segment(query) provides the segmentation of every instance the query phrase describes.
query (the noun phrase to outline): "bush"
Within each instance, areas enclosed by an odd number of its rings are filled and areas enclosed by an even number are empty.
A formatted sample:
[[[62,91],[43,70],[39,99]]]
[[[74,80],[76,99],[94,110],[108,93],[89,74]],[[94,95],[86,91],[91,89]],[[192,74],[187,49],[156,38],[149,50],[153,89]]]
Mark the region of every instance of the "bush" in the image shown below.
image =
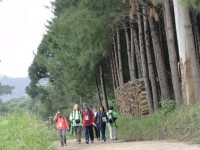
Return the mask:
[[[163,113],[161,114],[165,115],[170,112],[175,110],[176,102],[173,100],[163,100],[160,102],[161,106],[160,113]]]
[[[15,112],[16,113],[9,114],[2,116],[0,116],[1,121],[0,124],[0,141],[1,141],[0,145],[0,149],[5,150],[44,150],[48,149],[51,144],[50,141],[55,140],[55,136],[57,139],[57,135],[55,135],[55,130],[50,129],[46,127],[45,123],[39,118],[34,115],[31,114],[26,112],[25,113]]]

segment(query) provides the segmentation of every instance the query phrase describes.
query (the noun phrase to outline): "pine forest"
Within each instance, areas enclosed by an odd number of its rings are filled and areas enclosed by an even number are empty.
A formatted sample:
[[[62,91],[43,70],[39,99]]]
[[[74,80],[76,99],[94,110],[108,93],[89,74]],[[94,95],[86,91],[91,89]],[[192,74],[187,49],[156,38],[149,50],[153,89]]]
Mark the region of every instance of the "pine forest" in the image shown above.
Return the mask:
[[[47,114],[53,114],[58,110],[62,110],[71,109],[74,103],[80,103],[87,102],[91,105],[104,105],[107,110],[110,105],[114,105],[121,114],[130,114],[134,116],[140,116],[155,112],[163,103],[172,102],[178,107],[184,105],[190,105],[200,102],[200,6],[200,0],[54,0],[51,9],[55,17],[48,22],[46,31],[35,55],[32,63],[29,69],[30,84],[26,89],[27,94],[32,98],[40,101],[44,104]],[[44,85],[39,82],[44,79],[48,79],[48,84]]]

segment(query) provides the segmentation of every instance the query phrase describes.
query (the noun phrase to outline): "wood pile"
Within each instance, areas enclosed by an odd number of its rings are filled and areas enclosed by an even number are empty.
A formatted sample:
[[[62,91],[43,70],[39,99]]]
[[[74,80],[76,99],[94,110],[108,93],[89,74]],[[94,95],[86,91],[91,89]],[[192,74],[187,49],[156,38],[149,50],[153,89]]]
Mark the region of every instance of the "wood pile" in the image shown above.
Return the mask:
[[[143,79],[136,79],[138,80],[131,81],[116,89],[115,92],[117,100],[117,104],[119,112],[122,114],[130,114],[134,116],[140,116],[145,115],[149,113],[148,108],[148,104],[146,96],[145,86],[144,81]]]

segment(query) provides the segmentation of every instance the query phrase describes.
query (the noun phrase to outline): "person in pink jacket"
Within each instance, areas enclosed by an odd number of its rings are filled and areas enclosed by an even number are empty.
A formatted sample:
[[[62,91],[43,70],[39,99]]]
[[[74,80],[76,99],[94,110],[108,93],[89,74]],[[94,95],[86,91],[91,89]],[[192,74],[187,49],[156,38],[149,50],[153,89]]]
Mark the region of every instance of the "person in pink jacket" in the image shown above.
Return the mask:
[[[62,114],[58,111],[55,116],[54,119],[55,124],[56,122],[56,128],[58,132],[60,139],[61,147],[65,146],[63,145],[67,146],[66,139],[66,133],[68,129],[69,131],[69,125],[65,117],[61,115]]]

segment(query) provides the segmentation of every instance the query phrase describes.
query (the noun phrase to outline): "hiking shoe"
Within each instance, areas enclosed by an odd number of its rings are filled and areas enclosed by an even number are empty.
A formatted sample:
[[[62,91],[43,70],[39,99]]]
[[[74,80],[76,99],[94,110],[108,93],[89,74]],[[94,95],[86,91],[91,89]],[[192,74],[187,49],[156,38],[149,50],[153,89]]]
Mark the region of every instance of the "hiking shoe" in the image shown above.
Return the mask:
[[[64,147],[63,143],[61,146],[62,147]]]
[[[86,141],[86,144],[89,144],[89,141]]]
[[[104,138],[103,140],[105,143],[106,139],[106,138]]]

